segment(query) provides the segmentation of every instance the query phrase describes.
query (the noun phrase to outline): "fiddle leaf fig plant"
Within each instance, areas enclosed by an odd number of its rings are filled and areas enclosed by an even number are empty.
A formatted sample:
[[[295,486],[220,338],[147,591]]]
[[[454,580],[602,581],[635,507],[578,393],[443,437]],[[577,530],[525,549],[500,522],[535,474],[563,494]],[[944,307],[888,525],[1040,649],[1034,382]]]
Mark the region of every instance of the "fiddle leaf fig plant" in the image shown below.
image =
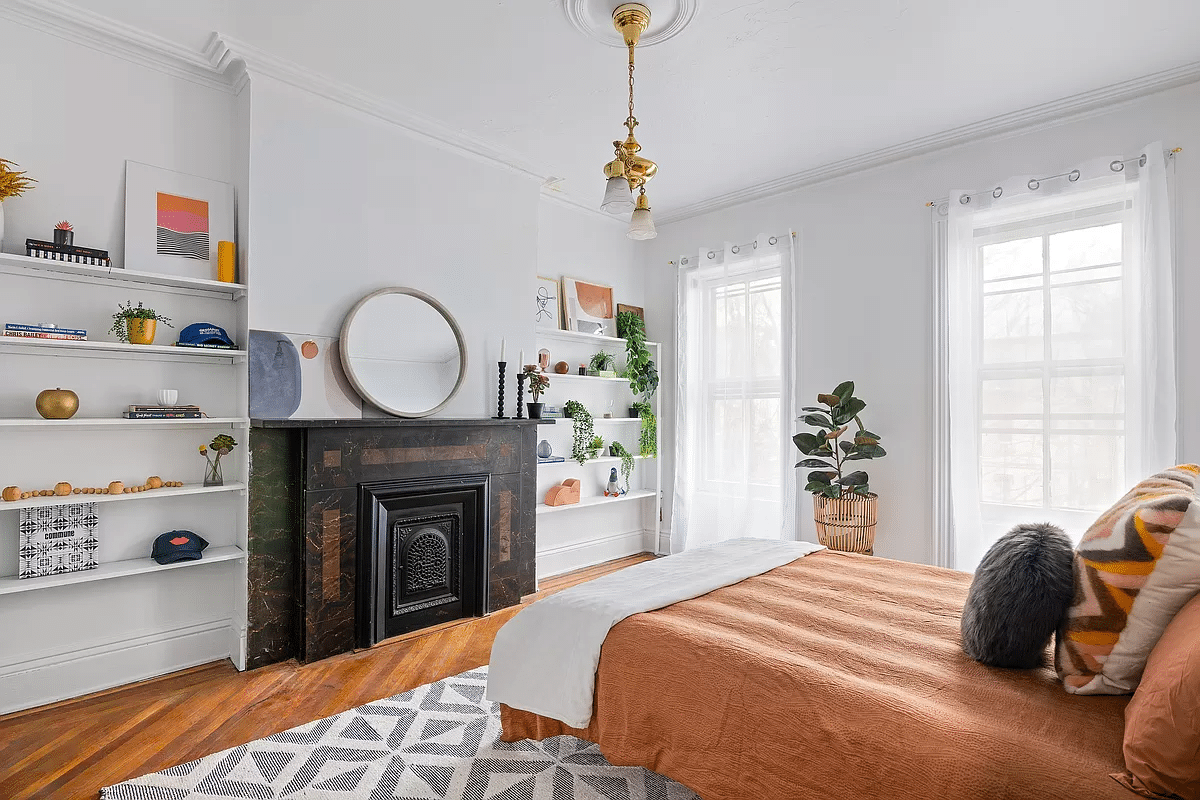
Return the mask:
[[[797,463],[795,467],[810,469],[804,490],[836,499],[851,494],[865,496],[870,494],[869,477],[865,470],[847,471],[846,462],[882,458],[887,453],[879,443],[881,438],[878,434],[866,429],[858,415],[866,408],[866,403],[854,395],[854,382],[848,381],[840,384],[831,393],[818,395],[817,402],[821,405],[804,407],[803,423],[815,427],[815,431],[798,433],[793,438],[794,444],[806,458]],[[859,429],[843,442],[842,437],[850,432],[851,422]]]

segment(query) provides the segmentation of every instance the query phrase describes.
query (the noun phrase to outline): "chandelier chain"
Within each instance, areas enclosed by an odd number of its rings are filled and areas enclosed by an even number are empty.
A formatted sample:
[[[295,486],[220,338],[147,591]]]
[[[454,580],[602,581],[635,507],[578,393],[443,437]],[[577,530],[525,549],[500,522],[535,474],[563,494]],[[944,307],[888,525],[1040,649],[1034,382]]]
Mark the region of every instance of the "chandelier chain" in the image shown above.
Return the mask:
[[[634,87],[635,83],[634,76],[635,65],[634,60],[634,45],[629,46],[628,82],[629,86],[629,97],[627,125],[632,135],[633,128],[637,123],[634,114]]]

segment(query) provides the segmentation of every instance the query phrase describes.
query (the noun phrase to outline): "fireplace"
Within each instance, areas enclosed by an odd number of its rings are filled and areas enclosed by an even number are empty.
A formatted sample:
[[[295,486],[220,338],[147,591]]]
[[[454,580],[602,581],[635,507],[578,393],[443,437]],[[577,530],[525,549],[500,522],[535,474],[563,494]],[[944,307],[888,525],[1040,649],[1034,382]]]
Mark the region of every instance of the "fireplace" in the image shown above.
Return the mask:
[[[446,478],[424,478],[367,483],[359,485],[357,617],[359,647],[367,647],[393,636],[466,617],[482,616],[487,605],[488,502],[489,478],[484,475]]]

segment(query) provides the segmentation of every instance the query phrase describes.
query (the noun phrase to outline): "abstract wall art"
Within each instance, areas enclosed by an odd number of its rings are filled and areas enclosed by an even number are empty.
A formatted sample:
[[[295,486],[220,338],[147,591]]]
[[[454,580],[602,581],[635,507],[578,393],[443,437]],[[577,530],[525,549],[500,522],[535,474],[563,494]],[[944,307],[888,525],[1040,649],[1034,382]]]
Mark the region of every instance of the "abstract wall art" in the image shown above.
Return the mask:
[[[235,219],[234,190],[231,184],[126,160],[125,245],[124,267],[133,270],[186,277],[216,280],[218,267],[217,246],[219,241],[235,241]]]
[[[564,277],[562,281],[562,291],[567,325],[567,329],[576,332],[612,337],[616,335],[615,322],[615,312],[612,287],[588,281]]]
[[[561,328],[561,294],[558,279],[537,276],[533,310],[535,327],[541,329],[552,329],[556,330]]]
[[[209,204],[205,201],[158,191],[156,204],[157,212],[157,254],[207,260],[209,252]]]

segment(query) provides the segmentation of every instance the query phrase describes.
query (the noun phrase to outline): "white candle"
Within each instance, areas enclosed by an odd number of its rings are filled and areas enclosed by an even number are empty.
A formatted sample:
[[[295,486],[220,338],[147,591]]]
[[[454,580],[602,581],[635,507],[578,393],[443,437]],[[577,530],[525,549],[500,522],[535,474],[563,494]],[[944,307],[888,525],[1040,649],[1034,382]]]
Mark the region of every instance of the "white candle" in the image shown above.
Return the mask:
[[[506,343],[506,339],[502,339],[502,344],[501,348],[499,362],[505,362]]]
[[[520,353],[520,360],[518,366],[518,371],[523,370],[525,363],[525,359],[524,352],[523,349]]]

